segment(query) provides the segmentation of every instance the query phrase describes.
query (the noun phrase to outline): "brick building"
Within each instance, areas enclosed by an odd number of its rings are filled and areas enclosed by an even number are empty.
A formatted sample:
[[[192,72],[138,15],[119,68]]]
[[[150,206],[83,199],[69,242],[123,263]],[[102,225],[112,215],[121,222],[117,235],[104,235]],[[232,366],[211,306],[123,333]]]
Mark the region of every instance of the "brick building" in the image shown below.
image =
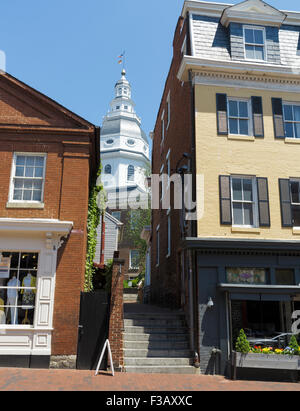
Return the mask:
[[[159,197],[159,209],[152,212],[152,246],[151,297],[153,302],[184,309],[189,324],[191,348],[203,373],[215,372],[224,374],[228,371],[237,333],[243,327],[252,343],[261,338],[272,338],[281,333],[291,333],[292,311],[299,309],[300,291],[299,195],[300,191],[299,144],[299,113],[300,101],[299,54],[300,12],[281,11],[260,0],[247,0],[235,5],[196,1],[185,1],[176,29],[173,46],[173,58],[160,105],[153,136],[153,174],[166,175],[162,181]],[[174,203],[174,192],[182,192],[186,199],[189,194],[196,205],[196,217],[191,216],[192,204],[185,210]],[[171,191],[171,204],[165,207],[164,200]],[[181,186],[192,177],[192,186]],[[152,196],[155,188],[152,183]]]
[[[8,74],[0,74],[0,285],[0,365],[35,367],[48,367],[51,356],[76,355],[80,296],[84,283],[87,235],[86,234],[89,185],[98,168],[99,160],[99,129],[90,123]]]

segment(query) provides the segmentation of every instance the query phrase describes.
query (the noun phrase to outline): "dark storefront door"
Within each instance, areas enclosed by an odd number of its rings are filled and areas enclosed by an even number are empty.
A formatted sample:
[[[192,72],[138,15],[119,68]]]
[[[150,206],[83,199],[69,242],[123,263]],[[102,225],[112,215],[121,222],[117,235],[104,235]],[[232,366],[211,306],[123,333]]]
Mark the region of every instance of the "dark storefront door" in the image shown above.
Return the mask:
[[[102,349],[108,336],[108,329],[109,301],[107,293],[101,290],[96,292],[88,293],[81,293],[80,314],[78,338],[77,363],[75,368],[83,370],[89,370],[96,369],[97,363],[99,360]],[[106,369],[107,359],[105,355],[100,368],[101,369]]]

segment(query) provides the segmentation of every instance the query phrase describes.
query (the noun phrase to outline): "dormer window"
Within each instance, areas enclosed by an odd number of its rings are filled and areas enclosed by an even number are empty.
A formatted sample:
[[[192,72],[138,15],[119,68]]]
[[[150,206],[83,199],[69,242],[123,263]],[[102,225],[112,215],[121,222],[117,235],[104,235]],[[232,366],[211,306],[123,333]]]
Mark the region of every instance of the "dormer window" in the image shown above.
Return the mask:
[[[263,28],[251,26],[244,26],[244,35],[245,57],[247,60],[251,60],[262,61],[266,60],[265,39],[265,29]]]

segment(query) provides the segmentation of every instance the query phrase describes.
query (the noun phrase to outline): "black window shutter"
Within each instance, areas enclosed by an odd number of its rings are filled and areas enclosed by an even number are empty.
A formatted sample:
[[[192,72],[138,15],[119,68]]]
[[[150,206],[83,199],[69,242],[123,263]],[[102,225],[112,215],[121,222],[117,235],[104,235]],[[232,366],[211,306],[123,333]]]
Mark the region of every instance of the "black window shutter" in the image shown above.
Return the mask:
[[[260,227],[270,227],[271,223],[270,222],[270,213],[269,202],[268,183],[268,179],[259,177],[257,180],[258,203],[259,215],[259,223]]]
[[[216,101],[217,121],[217,130],[219,135],[228,135],[228,125],[227,104],[227,95],[225,94],[216,94]]]
[[[293,226],[292,215],[291,200],[290,185],[290,180],[288,179],[279,179],[280,200],[281,204],[281,208],[282,226],[285,227],[291,227]]]
[[[231,195],[231,181],[230,176],[219,176],[219,180],[220,202],[220,216],[221,224],[224,225],[232,225],[232,216]]]
[[[258,137],[263,138],[264,136],[264,129],[263,114],[263,110],[262,97],[252,96],[254,97],[251,97],[252,108],[253,122],[253,132],[255,137]]]
[[[283,113],[283,108],[282,99],[280,98],[272,98],[273,119],[274,125],[275,138],[285,138],[284,124]]]

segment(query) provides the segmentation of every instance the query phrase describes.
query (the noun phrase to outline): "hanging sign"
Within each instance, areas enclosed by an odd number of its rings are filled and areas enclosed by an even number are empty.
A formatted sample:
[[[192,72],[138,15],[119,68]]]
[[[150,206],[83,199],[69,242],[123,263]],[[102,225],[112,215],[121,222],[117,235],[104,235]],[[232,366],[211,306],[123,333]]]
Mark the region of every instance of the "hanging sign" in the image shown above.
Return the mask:
[[[0,279],[9,278],[10,269],[11,261],[11,257],[1,257],[1,253],[0,255]]]

